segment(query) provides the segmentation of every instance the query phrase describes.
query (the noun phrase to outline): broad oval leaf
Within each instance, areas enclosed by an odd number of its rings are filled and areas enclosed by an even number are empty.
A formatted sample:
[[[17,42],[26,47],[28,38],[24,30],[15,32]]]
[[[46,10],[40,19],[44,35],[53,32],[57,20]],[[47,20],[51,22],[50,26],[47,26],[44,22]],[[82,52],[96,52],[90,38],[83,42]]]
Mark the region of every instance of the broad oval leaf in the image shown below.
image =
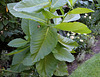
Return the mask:
[[[49,1],[47,0],[23,0],[19,2],[14,6],[14,10],[22,12],[23,10],[23,12],[27,12],[31,13],[35,11],[37,11],[49,4]]]
[[[67,14],[81,14],[86,13],[95,12],[93,10],[86,8],[76,8],[74,9]]]
[[[57,66],[56,71],[54,73],[55,76],[67,76],[68,75],[67,66],[65,62],[59,62]]]
[[[55,58],[59,60],[60,61],[65,61],[70,62],[74,61],[74,57],[67,48],[66,48],[62,46],[58,43],[57,47],[52,51]]]
[[[18,17],[22,18],[36,21],[44,23],[46,22],[44,16],[43,17],[42,13],[32,13],[22,12],[18,12],[13,9],[13,7],[17,4],[15,3],[11,3],[7,5],[10,12],[10,13],[16,17]]]
[[[53,55],[54,54],[50,54],[48,55],[43,59],[39,61],[36,65],[36,68],[41,77],[52,77],[53,73],[56,69],[57,63],[58,65],[58,60],[55,59]]]
[[[79,20],[80,19],[80,15],[78,14],[68,14],[65,18],[63,22],[67,22]]]
[[[74,48],[77,48],[78,44],[78,43],[73,40],[66,37],[61,36],[63,35],[58,34],[58,42],[68,49],[70,52],[73,51]]]
[[[20,38],[16,38],[18,39],[15,39],[9,42],[8,45],[12,47],[20,47],[26,45],[29,41],[24,40]]]
[[[31,50],[31,54],[34,54],[32,55],[33,57],[33,61],[36,62],[40,60],[41,59],[42,59],[47,55],[56,47],[57,41],[57,33],[56,29],[55,29],[51,27],[46,27],[48,26],[44,27],[39,28],[39,29],[36,33],[32,35],[30,44]]]
[[[90,31],[87,26],[85,24],[78,22],[70,22],[68,23],[62,23],[55,26],[53,27],[55,28],[67,31],[71,31],[77,33],[82,33],[80,34],[87,33],[91,33],[91,29]]]

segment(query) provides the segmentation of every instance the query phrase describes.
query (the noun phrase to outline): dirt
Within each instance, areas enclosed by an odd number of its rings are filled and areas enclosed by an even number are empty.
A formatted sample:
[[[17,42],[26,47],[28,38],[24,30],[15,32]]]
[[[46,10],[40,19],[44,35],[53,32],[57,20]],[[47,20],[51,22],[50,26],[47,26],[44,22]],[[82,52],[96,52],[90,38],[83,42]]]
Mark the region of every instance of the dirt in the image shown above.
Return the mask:
[[[67,63],[68,67],[68,71],[69,75],[74,71],[76,70],[74,69],[78,69],[76,68],[87,60],[94,56],[96,54],[100,53],[100,36],[98,36],[95,38],[99,41],[95,44],[95,46],[91,48],[92,52],[87,54],[85,54],[84,60],[80,62],[79,63],[76,59],[75,61],[71,63]]]

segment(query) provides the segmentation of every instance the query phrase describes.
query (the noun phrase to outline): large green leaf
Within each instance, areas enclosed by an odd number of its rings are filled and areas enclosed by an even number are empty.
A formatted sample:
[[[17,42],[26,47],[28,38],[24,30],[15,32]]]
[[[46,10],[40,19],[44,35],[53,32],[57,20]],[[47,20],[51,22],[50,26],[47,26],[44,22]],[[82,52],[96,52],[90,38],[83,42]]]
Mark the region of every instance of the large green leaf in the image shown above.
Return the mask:
[[[67,22],[79,20],[80,19],[80,15],[78,14],[69,14],[71,15],[68,14],[65,18],[63,22]]]
[[[52,77],[53,73],[55,70],[58,63],[58,59],[57,61],[52,54],[50,54],[45,57],[45,58],[41,60],[36,64],[36,68],[38,72],[41,76],[42,77]]]
[[[91,29],[90,31],[85,24],[78,22],[71,22],[67,23],[62,23],[55,26],[53,27],[55,28],[67,31],[70,31],[83,34],[84,33],[91,33]]]
[[[30,68],[28,67],[34,64],[32,61],[31,55],[29,51],[29,47],[26,51],[25,49],[24,51],[14,55],[12,63],[11,70],[19,72],[23,71]]]
[[[8,45],[12,47],[20,47],[26,45],[29,41],[24,40],[20,38],[16,38],[18,39],[15,39],[9,42]]]
[[[64,37],[59,34],[58,35],[58,40],[60,44],[61,44],[65,47],[70,51],[74,50],[73,49],[73,48],[77,48],[78,44],[78,43],[73,40],[66,37]]]
[[[36,33],[32,35],[30,44],[31,48],[31,54],[34,54],[32,55],[33,57],[34,62],[36,62],[40,60],[41,59],[42,59],[47,55],[56,47],[57,41],[57,33],[56,29],[55,29],[51,27],[46,27],[48,26],[44,27],[39,28],[39,29]]]
[[[36,22],[31,20],[22,19],[22,21],[21,26],[25,34],[29,37],[34,33],[36,32],[34,31],[36,31],[38,27],[36,27],[40,24]]]
[[[57,47],[52,51],[55,58],[59,60],[60,61],[65,61],[70,62],[74,61],[74,57],[67,48],[64,47],[58,43]]]
[[[22,11],[31,13],[35,11],[37,11],[49,4],[49,1],[47,0],[23,0],[19,2],[14,6],[14,10],[22,12]]]
[[[74,9],[67,14],[81,14],[86,13],[95,12],[93,10],[85,8],[76,8]]]
[[[60,8],[60,7],[65,5],[68,1],[66,0],[52,0],[51,8],[51,12],[54,8],[55,10],[59,8]]]
[[[32,13],[22,12],[18,12],[13,9],[13,7],[17,4],[15,3],[11,3],[7,5],[10,12],[10,13],[16,17],[18,17],[31,20],[37,21],[45,23],[46,22],[44,16],[43,17],[42,13]]]
[[[57,66],[56,71],[55,70],[54,75],[59,76],[65,76],[66,75],[67,76],[68,75],[67,66],[65,62],[59,62]]]

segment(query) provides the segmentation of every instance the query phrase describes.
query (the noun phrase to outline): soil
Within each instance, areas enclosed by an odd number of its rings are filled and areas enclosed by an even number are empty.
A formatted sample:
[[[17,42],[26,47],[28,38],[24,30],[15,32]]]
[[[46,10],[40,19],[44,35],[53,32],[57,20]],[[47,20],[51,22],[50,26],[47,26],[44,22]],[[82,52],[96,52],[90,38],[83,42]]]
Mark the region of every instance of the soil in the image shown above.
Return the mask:
[[[98,36],[95,38],[99,41],[95,44],[95,46],[91,48],[92,52],[87,54],[85,54],[84,60],[80,62],[79,63],[76,59],[75,61],[71,63],[67,63],[68,67],[69,76],[74,70],[75,72],[75,69],[78,69],[76,68],[87,60],[94,56],[96,54],[100,53],[100,36]]]

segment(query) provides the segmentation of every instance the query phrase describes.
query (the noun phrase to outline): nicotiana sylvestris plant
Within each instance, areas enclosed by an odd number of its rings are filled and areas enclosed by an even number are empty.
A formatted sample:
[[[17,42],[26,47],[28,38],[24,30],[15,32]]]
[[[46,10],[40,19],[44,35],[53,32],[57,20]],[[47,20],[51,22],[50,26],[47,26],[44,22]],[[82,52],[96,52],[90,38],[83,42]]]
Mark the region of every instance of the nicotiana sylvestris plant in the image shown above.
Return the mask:
[[[72,8],[76,1],[76,0],[36,0],[23,0],[17,3],[10,3],[7,5],[10,13],[16,17],[22,18],[22,21],[21,26],[25,34],[26,34],[25,39],[18,38],[13,40],[8,43],[9,46],[13,47],[17,47],[18,48],[7,55],[12,55],[14,54],[12,63],[11,70],[19,72],[30,69],[28,68],[34,66],[35,66],[37,71],[40,75],[42,77],[52,77],[53,75],[60,76],[68,75],[67,68],[65,61],[70,62],[74,61],[74,56],[70,53],[75,50],[72,50],[78,46],[78,44],[74,41],[57,33],[57,31],[62,30],[66,31],[70,31],[83,34],[84,33],[91,33],[91,32],[87,27],[85,24],[78,22],[72,22],[70,21],[75,21],[79,19],[80,19],[80,14],[93,12],[95,11],[85,8],[79,8],[71,9],[68,13],[64,14],[62,7],[68,3],[71,8]],[[56,10],[59,9],[60,9],[62,13],[62,15],[57,15]],[[53,23],[51,23],[51,18],[53,21]]]

